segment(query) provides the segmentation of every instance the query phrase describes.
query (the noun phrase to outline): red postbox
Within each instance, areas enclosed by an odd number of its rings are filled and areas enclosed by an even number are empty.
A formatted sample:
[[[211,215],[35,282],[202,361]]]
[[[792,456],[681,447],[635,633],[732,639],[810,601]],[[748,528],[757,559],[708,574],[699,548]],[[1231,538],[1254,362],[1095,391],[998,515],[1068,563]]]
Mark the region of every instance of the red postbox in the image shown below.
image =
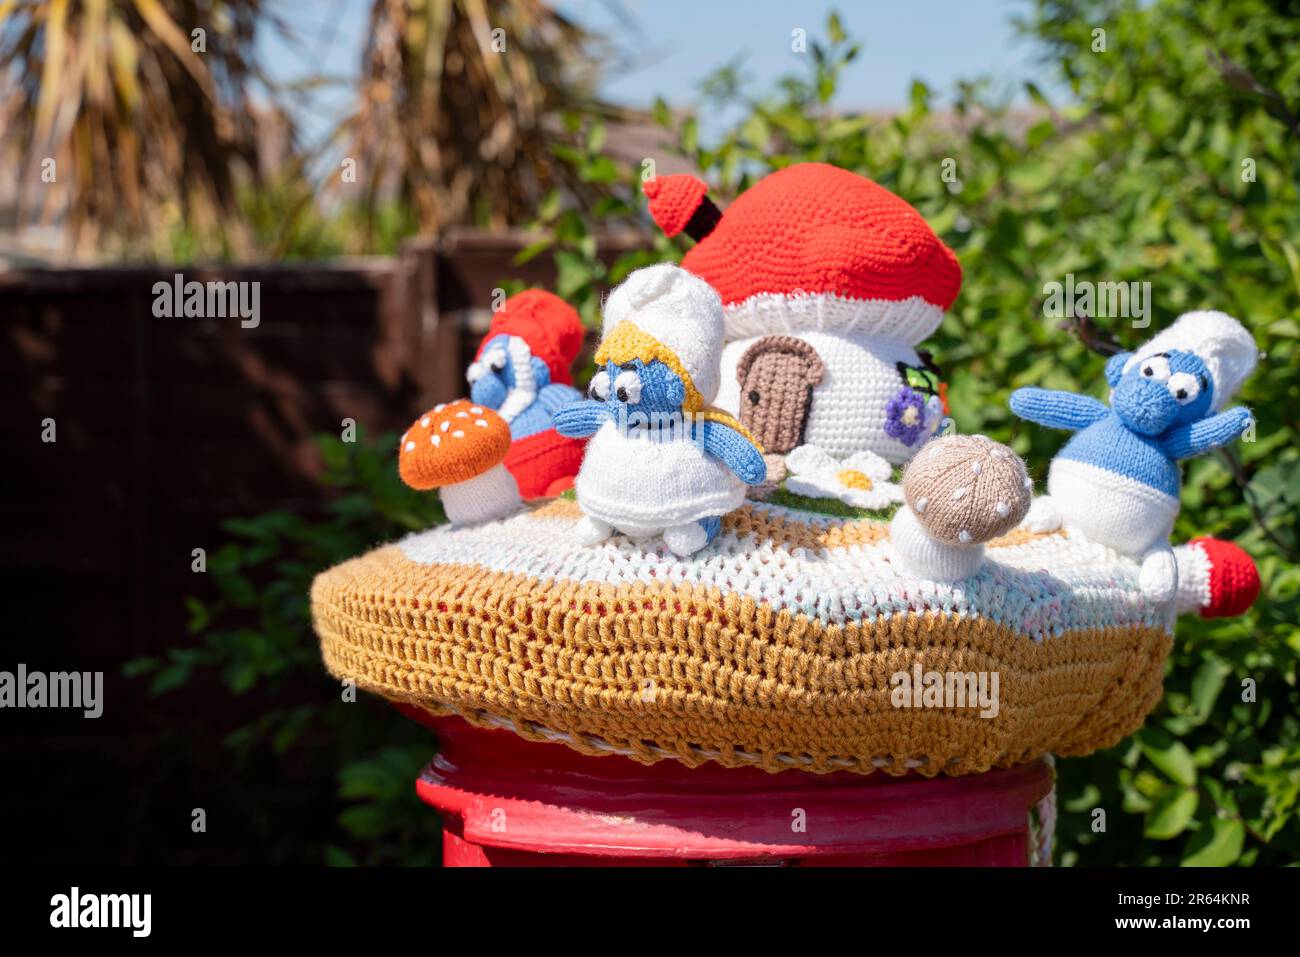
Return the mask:
[[[1022,866],[1030,863],[1029,810],[1052,789],[1053,768],[1043,759],[1015,768],[959,777],[894,777],[843,772],[815,774],[794,770],[773,774],[757,768],[728,768],[709,763],[693,769],[670,760],[646,766],[620,756],[591,757],[557,744],[531,742],[506,731],[477,728],[458,718],[431,718],[417,709],[401,709],[438,731],[442,749],[416,780],[418,796],[443,814],[444,865],[452,866],[936,866],[969,865]]]

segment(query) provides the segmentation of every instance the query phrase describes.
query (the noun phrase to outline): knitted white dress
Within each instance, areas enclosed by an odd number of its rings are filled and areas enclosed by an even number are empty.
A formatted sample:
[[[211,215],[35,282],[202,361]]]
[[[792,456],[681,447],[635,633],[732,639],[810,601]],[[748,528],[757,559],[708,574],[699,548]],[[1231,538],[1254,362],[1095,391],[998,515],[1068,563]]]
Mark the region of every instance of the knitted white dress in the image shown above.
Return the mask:
[[[634,538],[654,536],[669,528],[728,513],[743,504],[747,488],[722,461],[708,454],[691,430],[679,430],[673,438],[661,438],[644,430],[626,430],[610,419],[591,438],[584,461],[575,483],[576,498],[584,513]]]

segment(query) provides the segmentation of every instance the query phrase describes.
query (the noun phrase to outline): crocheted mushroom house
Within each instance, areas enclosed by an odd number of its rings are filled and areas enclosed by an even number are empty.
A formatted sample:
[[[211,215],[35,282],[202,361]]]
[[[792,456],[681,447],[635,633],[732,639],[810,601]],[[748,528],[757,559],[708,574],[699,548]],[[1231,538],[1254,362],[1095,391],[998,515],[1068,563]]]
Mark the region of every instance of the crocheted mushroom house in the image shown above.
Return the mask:
[[[460,525],[485,521],[505,515],[522,505],[516,481],[502,464],[511,445],[510,430],[505,421],[493,411],[464,399],[437,406],[414,423],[400,439],[399,474],[405,483],[418,490],[440,489],[441,501],[450,523]]]
[[[959,291],[962,272],[956,258],[915,209],[894,193],[861,176],[824,163],[795,165],[769,175],[745,192],[721,214],[708,199],[704,182],[686,175],[653,178],[644,184],[651,214],[668,236],[683,232],[698,241],[682,260],[683,267],[707,280],[722,296],[727,341],[718,405],[744,420],[746,403],[767,405],[763,390],[745,382],[740,360],[760,340],[767,336],[796,337],[812,349],[825,371],[812,385],[811,402],[789,406],[787,429],[838,460],[868,450],[897,465],[907,461],[934,432],[943,415],[942,400],[915,347],[934,332]]]

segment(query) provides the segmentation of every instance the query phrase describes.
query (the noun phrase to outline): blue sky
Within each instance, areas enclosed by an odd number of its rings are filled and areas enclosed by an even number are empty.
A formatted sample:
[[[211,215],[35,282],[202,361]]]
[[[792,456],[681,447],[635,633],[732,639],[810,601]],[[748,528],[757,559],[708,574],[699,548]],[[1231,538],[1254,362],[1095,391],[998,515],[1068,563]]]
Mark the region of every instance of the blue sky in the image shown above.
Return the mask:
[[[557,4],[565,13],[616,38],[620,45],[644,51],[646,66],[627,75],[607,78],[605,92],[615,100],[645,106],[657,94],[677,103],[694,100],[700,80],[715,68],[741,54],[747,71],[761,89],[764,80],[804,68],[801,56],[791,51],[791,30],[802,28],[810,39],[823,38],[829,13],[837,9],[849,35],[863,42],[865,50],[845,74],[837,103],[846,108],[890,108],[905,104],[913,77],[920,77],[936,89],[950,88],[957,79],[992,72],[1023,78],[1033,70],[1028,48],[1016,39],[1009,18],[1028,4],[995,0],[853,0],[837,3],[791,0],[627,0],[621,5],[632,25],[608,13],[612,5],[604,0],[573,0]]]
[[[835,104],[845,109],[887,109],[905,104],[913,77],[923,79],[940,95],[959,79],[991,74],[1010,86],[1036,73],[1029,46],[1015,37],[1010,18],[1028,7],[1023,0],[851,0],[837,3],[791,0],[559,0],[557,7],[578,21],[610,36],[617,47],[636,56],[634,68],[607,76],[602,91],[607,98],[632,105],[648,105],[657,94],[678,106],[697,100],[699,82],[717,67],[741,55],[755,90],[761,90],[776,76],[801,68],[801,56],[791,51],[791,30],[802,27],[810,39],[824,37],[828,12],[837,9],[850,35],[864,42],[864,51],[845,76]],[[287,20],[299,38],[293,48],[267,30],[263,36],[264,52],[274,75],[283,81],[320,71],[343,80],[355,76],[371,0],[280,0],[271,6]],[[305,125],[311,136],[328,129],[330,116],[345,107],[348,95],[341,89],[319,95]]]

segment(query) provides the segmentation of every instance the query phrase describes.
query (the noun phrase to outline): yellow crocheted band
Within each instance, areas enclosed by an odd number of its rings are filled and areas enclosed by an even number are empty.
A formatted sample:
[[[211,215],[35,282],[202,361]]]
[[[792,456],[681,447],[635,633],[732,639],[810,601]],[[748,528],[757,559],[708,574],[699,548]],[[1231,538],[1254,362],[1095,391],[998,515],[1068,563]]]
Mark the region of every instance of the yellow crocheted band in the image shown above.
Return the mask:
[[[740,433],[762,453],[764,449],[751,433],[732,415],[715,407],[706,407],[702,396],[695,386],[691,377],[675,353],[657,339],[642,330],[629,320],[623,320],[601,344],[593,359],[598,366],[610,363],[620,364],[637,359],[647,362],[660,360],[683,381],[686,393],[682,409],[688,413],[697,414],[703,420],[718,422]]]
[[[592,754],[621,753],[647,764],[668,757],[694,765],[706,760],[780,770],[966,774],[1026,762],[1046,753],[1083,754],[1112,745],[1137,728],[1160,697],[1163,666],[1172,641],[1164,629],[1139,625],[1071,628],[1040,642],[992,620],[930,610],[830,625],[735,592],[689,582],[585,583],[490,570],[478,564],[420,564],[389,545],[321,574],[312,590],[312,611],[325,663],[331,673],[388,698],[543,740],[553,740]],[[726,517],[723,529],[782,551],[859,548],[887,537],[888,525],[862,521],[831,528],[745,507]],[[927,671],[999,674],[1000,712],[988,720],[968,709],[894,707],[890,697],[892,676],[920,665]],[[574,503],[556,499],[535,514],[549,522],[577,519]],[[999,550],[1025,538],[1020,531],[996,544]]]

